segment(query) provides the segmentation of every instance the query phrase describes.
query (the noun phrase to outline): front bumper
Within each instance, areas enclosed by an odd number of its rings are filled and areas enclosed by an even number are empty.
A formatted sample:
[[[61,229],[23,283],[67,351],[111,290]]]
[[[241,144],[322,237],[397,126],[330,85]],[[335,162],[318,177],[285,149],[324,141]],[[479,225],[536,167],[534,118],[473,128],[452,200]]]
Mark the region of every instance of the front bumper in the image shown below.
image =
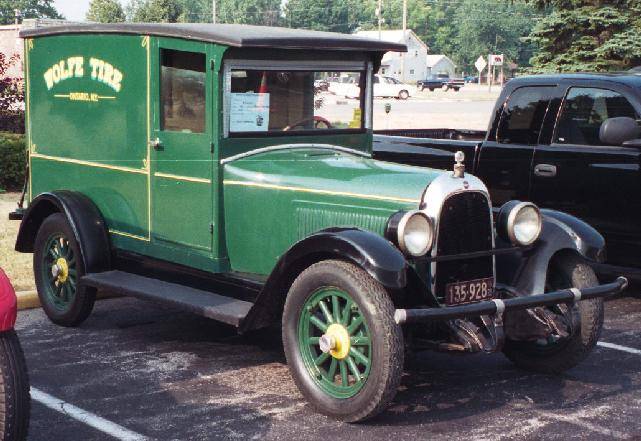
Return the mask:
[[[550,306],[563,303],[572,303],[577,301],[608,297],[624,290],[628,284],[628,280],[624,277],[618,277],[614,282],[581,289],[573,288],[541,294],[516,297],[505,299],[496,299],[469,304],[455,306],[420,309],[396,309],[395,314],[396,324],[424,323],[428,322],[490,315],[501,315],[507,311],[522,310],[542,306]]]

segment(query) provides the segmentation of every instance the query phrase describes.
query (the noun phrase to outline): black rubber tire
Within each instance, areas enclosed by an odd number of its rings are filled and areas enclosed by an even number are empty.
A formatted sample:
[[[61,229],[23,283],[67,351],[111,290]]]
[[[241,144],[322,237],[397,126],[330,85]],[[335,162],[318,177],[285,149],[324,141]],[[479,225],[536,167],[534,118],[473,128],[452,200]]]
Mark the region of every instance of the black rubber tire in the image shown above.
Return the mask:
[[[18,338],[14,330],[0,332],[0,440],[5,441],[26,441],[30,417],[30,402],[29,381],[25,358]]]
[[[581,329],[560,344],[558,348],[549,348],[542,350],[531,342],[520,342],[507,340],[503,352],[515,365],[524,369],[547,374],[559,374],[576,366],[588,356],[600,338],[604,316],[603,299],[598,299],[579,301],[575,308],[580,317]],[[572,287],[583,288],[598,285],[598,280],[593,269],[581,258],[573,254],[565,254],[553,260],[548,271],[548,277],[551,281],[550,288],[555,290]]]
[[[394,306],[385,288],[362,269],[352,263],[336,260],[326,260],[312,265],[300,274],[289,290],[284,309],[282,326],[284,350],[292,377],[301,392],[312,406],[320,413],[344,422],[359,422],[373,417],[385,409],[396,394],[401,378],[404,362],[404,350],[402,330],[394,320]],[[373,363],[369,376],[364,386],[355,396],[345,399],[333,398],[318,388],[306,369],[298,347],[298,325],[301,309],[310,295],[322,286],[334,286],[347,292],[360,307],[372,336],[372,359],[379,361]]]
[[[73,302],[67,311],[61,311],[54,306],[45,294],[45,282],[42,276],[42,257],[47,240],[54,234],[63,234],[68,241],[76,257],[77,281],[85,274],[85,269],[82,261],[80,247],[71,228],[64,215],[57,213],[51,215],[45,219],[37,233],[34,248],[34,259],[33,263],[35,280],[39,298],[42,307],[49,319],[56,324],[67,327],[76,327],[88,318],[93,308],[95,300],[95,290],[77,286],[76,294]]]
[[[401,100],[407,100],[410,96],[409,92],[406,90],[401,90],[398,95],[398,98]]]

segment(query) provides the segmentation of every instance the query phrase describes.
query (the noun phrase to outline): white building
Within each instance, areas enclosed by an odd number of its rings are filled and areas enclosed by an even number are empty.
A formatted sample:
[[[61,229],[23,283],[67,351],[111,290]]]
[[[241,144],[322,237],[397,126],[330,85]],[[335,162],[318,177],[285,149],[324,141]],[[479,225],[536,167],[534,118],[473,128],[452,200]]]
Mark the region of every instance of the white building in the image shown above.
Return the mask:
[[[456,64],[446,55],[438,54],[432,55],[427,55],[427,76],[436,76],[442,74],[446,74],[450,77],[455,77]]]
[[[384,30],[380,32],[380,39],[386,41],[405,44],[408,48],[408,52],[404,53],[394,52],[388,52],[384,55],[379,73],[382,75],[393,77],[403,82],[412,84],[427,77],[427,60],[428,46],[411,30]],[[372,39],[379,39],[379,31],[357,31],[356,35]]]

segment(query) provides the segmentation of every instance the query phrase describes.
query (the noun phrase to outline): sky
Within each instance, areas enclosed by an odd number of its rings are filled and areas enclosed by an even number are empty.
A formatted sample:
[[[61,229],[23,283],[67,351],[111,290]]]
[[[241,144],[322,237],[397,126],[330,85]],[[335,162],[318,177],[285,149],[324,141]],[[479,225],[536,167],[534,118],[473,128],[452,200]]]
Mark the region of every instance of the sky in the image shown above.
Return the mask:
[[[85,16],[89,6],[90,0],[54,0],[54,5],[59,12],[67,19],[70,20],[80,21],[85,19]]]

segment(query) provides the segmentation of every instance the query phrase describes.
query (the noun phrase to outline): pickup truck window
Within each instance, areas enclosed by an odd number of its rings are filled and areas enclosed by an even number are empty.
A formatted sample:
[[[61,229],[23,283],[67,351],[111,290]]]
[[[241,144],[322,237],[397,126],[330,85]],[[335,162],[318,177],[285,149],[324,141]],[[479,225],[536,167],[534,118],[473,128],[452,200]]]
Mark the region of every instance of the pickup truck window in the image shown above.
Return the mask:
[[[182,51],[163,49],[161,53],[161,129],[167,131],[175,131],[197,133],[203,133],[205,129],[206,114],[205,61],[205,54]]]
[[[227,119],[231,136],[246,133],[275,135],[291,132],[355,129],[364,128],[363,91],[367,88],[359,86],[365,77],[361,72],[339,72],[339,78],[348,78],[350,81],[341,81],[347,88],[340,95],[361,97],[355,100],[348,100],[313,86],[316,80],[328,79],[334,73],[321,71],[242,69],[232,69],[229,88]]]
[[[575,87],[568,90],[558,122],[554,139],[555,143],[581,145],[604,145],[599,136],[601,126],[606,119],[616,117],[627,117],[640,119],[634,108],[624,96],[611,90],[596,88],[585,88]]]
[[[502,143],[529,145],[537,145],[539,136],[545,114],[549,103],[552,98],[555,87],[551,86],[534,86],[532,87],[524,87],[517,89],[512,93],[503,109],[501,117],[499,122],[497,134],[497,142]]]

